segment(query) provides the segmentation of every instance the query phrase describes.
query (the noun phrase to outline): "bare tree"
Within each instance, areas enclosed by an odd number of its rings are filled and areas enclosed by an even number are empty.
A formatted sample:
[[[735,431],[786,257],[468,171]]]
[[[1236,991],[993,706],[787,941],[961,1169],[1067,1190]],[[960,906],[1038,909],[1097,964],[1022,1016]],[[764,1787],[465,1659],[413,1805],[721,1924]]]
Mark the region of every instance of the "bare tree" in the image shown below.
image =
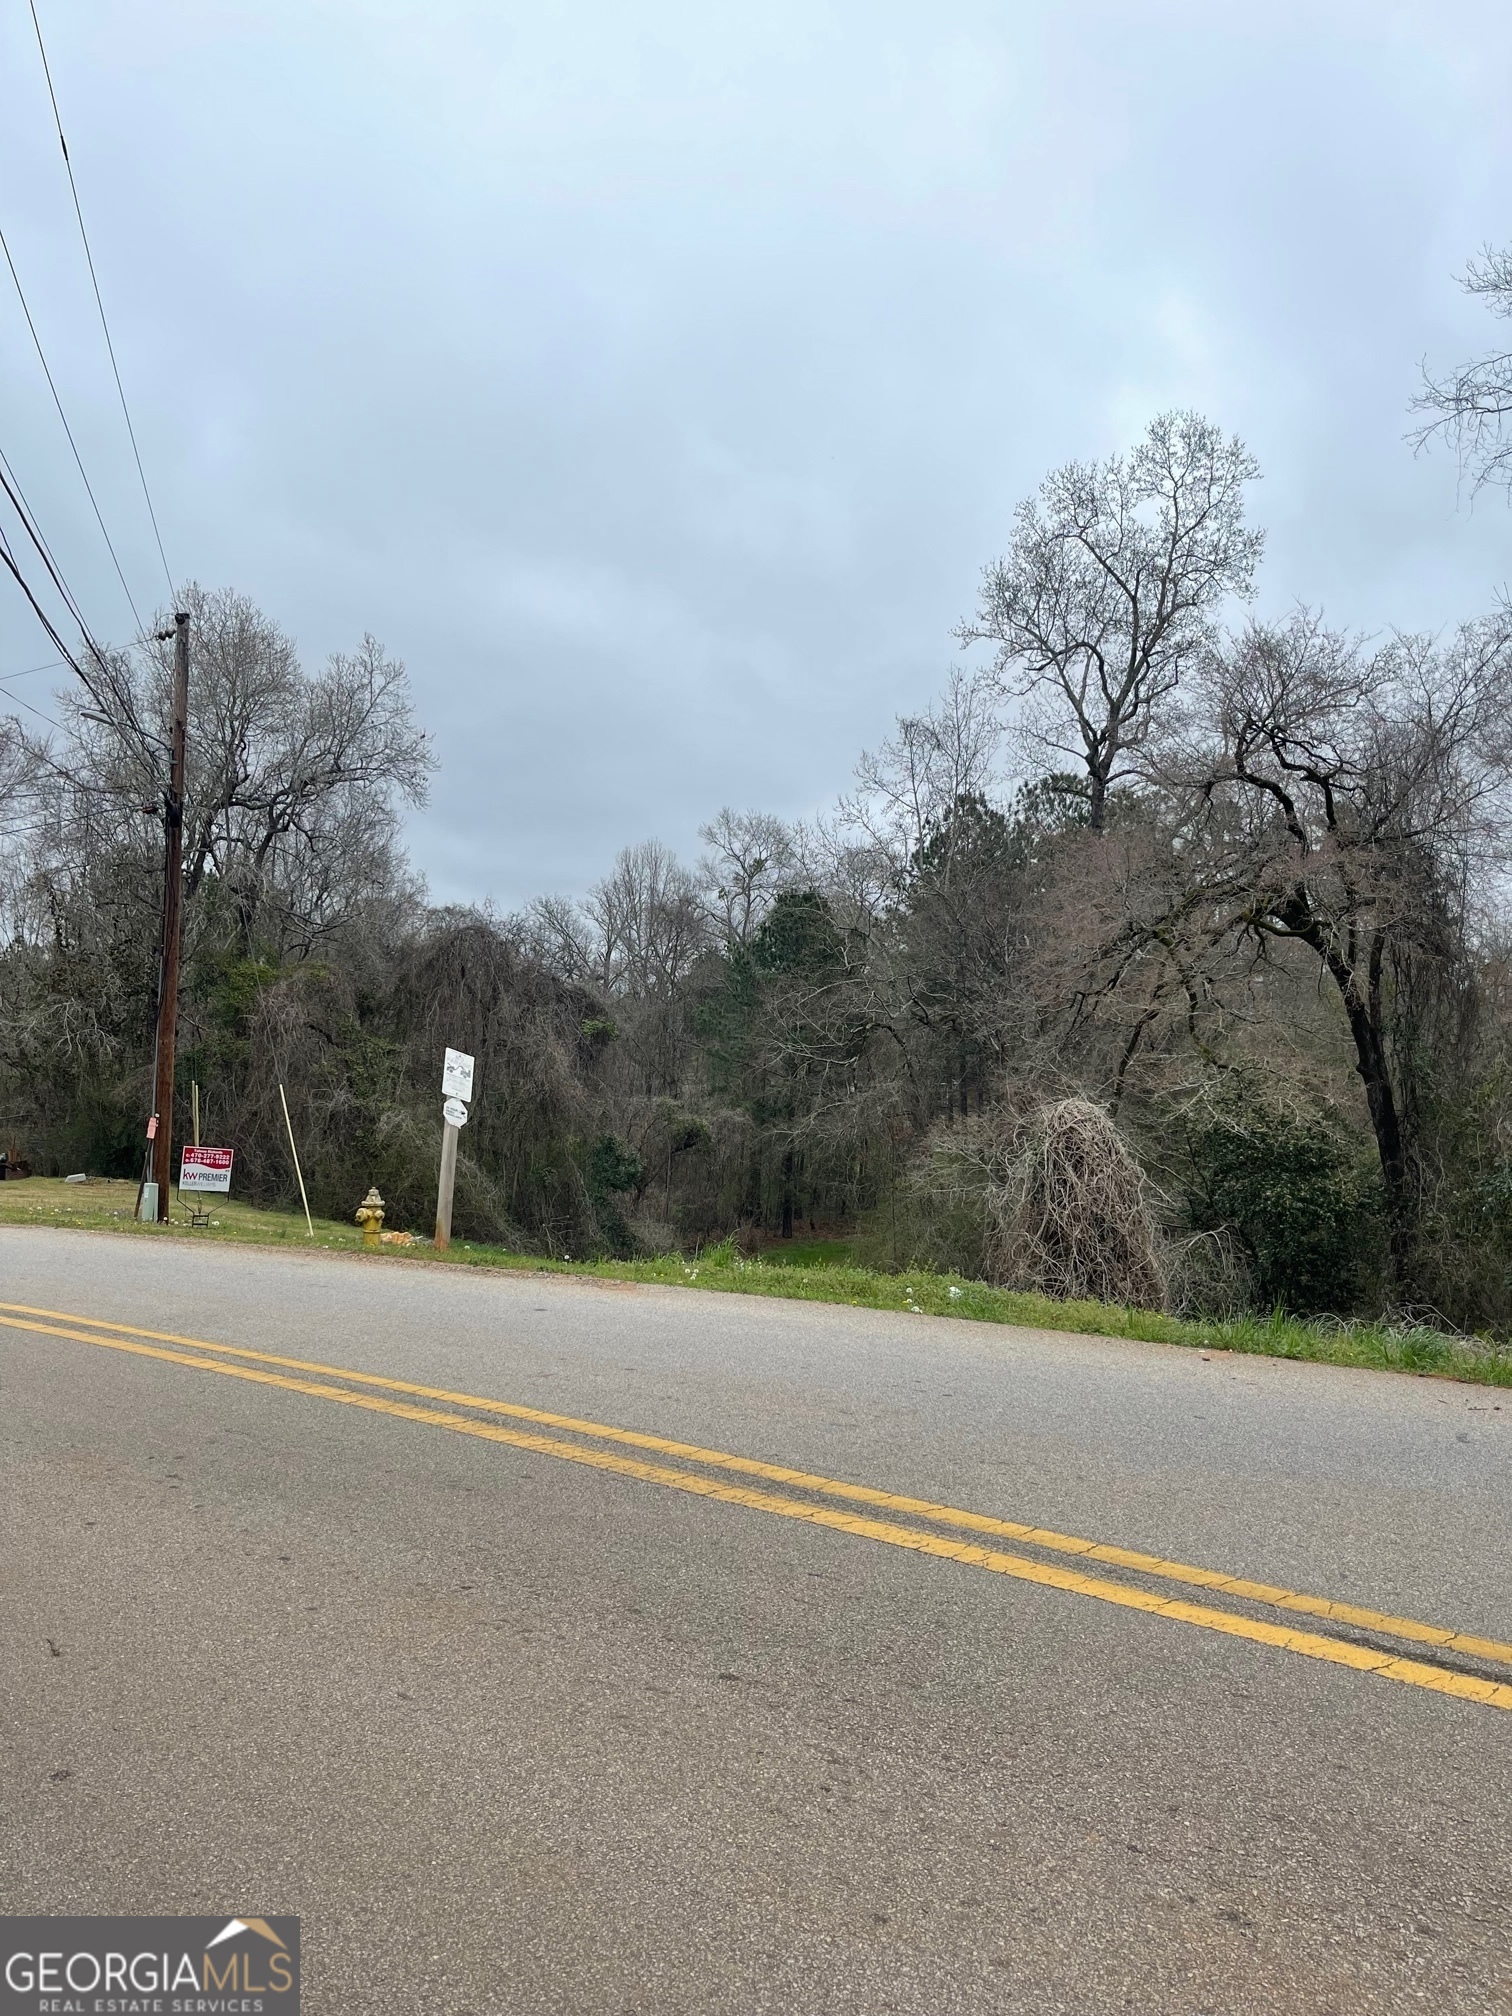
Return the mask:
[[[963,642],[996,644],[994,669],[1005,694],[1020,703],[1019,730],[1031,745],[1085,768],[1090,829],[1103,831],[1109,790],[1133,771],[1183,673],[1211,639],[1217,610],[1228,597],[1249,595],[1264,536],[1244,523],[1244,486],[1259,476],[1258,466],[1241,443],[1190,412],[1160,415],[1134,450],[1099,464],[1070,464],[1048,476],[1035,499],[1020,505],[1008,554],[984,570],[979,612],[956,632]]]
[[[395,799],[423,804],[434,760],[412,714],[404,665],[389,658],[370,635],[352,653],[333,653],[313,678],[302,671],[292,642],[244,596],[190,587],[184,602],[193,619],[194,657],[185,851],[186,893],[192,898],[208,876],[232,895],[243,941],[250,947],[267,901],[273,896],[306,943],[340,923],[351,897],[387,878],[387,856],[396,828]],[[158,661],[158,709],[164,702],[169,664]]]
[[[654,839],[621,850],[611,873],[591,889],[581,909],[595,928],[600,982],[607,992],[668,999],[707,943],[707,926],[694,879],[666,846]]]
[[[547,898],[532,905],[525,924],[526,936],[538,955],[561,977],[588,986],[615,1004],[614,1021],[627,1056],[634,1061],[636,1082],[642,1097],[668,1096],[677,1090],[689,1034],[689,1009],[684,986],[693,965],[710,947],[710,921],[695,879],[659,841],[650,840],[621,851],[610,874],[592,888],[581,902]]]
[[[247,954],[262,935],[300,953],[343,924],[363,898],[393,881],[399,802],[423,803],[434,760],[412,713],[405,670],[369,635],[354,653],[335,653],[313,678],[302,670],[293,642],[245,596],[189,585],[181,600],[193,619],[184,850],[185,893],[194,913],[224,915]],[[135,826],[134,854],[153,855],[140,812],[161,798],[172,679],[170,646],[155,638],[142,653],[111,657],[115,678],[109,712],[63,694],[64,734],[32,748],[39,769],[55,778],[61,818],[98,827],[107,805],[123,828]],[[158,900],[144,867],[142,890],[149,908]]]
[[[1411,403],[1413,410],[1434,415],[1409,437],[1420,450],[1438,436],[1452,440],[1476,490],[1491,482],[1512,488],[1512,368],[1512,349],[1502,349],[1460,366],[1443,378],[1434,377],[1424,368],[1422,389]],[[1462,281],[1466,291],[1485,300],[1495,316],[1512,320],[1512,247],[1499,249],[1487,246],[1478,261],[1472,261]]]
[[[877,750],[863,753],[856,768],[857,790],[841,801],[841,819],[867,842],[892,858],[900,876],[934,839],[949,856],[957,809],[964,801],[984,801],[991,789],[1002,732],[996,677],[952,671],[943,694],[922,715],[898,718],[896,733]]]
[[[737,813],[727,806],[699,831],[709,851],[699,862],[699,881],[728,946],[744,946],[761,926],[778,894],[793,882],[800,870],[793,834],[784,822],[772,815],[755,811]]]
[[[1406,636],[1373,653],[1303,612],[1276,629],[1254,625],[1205,668],[1200,696],[1213,755],[1185,845],[1190,867],[1183,904],[1186,930],[1247,939],[1261,951],[1290,944],[1314,954],[1342,1006],[1378,1149],[1398,1280],[1410,1288],[1423,1167],[1414,1126],[1430,1044],[1420,1023],[1424,977],[1449,986],[1465,972],[1479,908],[1500,882],[1512,799],[1512,624],[1502,617],[1464,626],[1446,646]]]
[[[595,987],[607,995],[612,979],[611,949],[605,946],[599,936],[595,919],[569,897],[540,897],[532,900],[521,920],[521,933],[533,956],[561,979]]]
[[[29,759],[27,738],[18,715],[0,715],[0,843],[10,843],[0,850],[0,906],[5,885],[12,882],[21,858],[20,839],[26,834],[36,813],[39,796],[39,783]],[[3,929],[4,909],[0,907],[0,929]]]

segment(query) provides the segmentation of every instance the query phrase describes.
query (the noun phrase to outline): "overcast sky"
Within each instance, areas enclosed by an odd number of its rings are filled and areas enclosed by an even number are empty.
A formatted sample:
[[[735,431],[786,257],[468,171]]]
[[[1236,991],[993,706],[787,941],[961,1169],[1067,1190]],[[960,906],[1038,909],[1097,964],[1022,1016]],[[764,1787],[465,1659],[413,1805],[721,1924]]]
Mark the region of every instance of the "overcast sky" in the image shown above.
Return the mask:
[[[621,845],[654,835],[692,856],[699,823],[725,803],[799,815],[833,799],[862,749],[939,688],[983,563],[1003,548],[1013,507],[1053,464],[1127,445],[1162,406],[1192,405],[1246,438],[1265,469],[1254,512],[1269,529],[1262,606],[1310,600],[1351,626],[1438,628],[1489,607],[1512,572],[1512,518],[1501,499],[1464,497],[1450,455],[1416,458],[1402,440],[1421,359],[1450,364],[1506,335],[1455,283],[1470,254],[1512,237],[1512,8],[1483,4],[1153,4],[626,1],[194,0],[37,0],[122,369],[174,576],[246,591],[296,637],[308,664],[372,631],[406,663],[443,766],[410,844],[438,899],[516,901],[593,881]],[[134,594],[145,605],[166,596],[108,373],[26,6],[0,12],[0,218]],[[11,293],[0,293],[0,439],[97,632],[124,638],[132,626]],[[46,709],[45,642],[8,580],[0,583],[0,680]]]

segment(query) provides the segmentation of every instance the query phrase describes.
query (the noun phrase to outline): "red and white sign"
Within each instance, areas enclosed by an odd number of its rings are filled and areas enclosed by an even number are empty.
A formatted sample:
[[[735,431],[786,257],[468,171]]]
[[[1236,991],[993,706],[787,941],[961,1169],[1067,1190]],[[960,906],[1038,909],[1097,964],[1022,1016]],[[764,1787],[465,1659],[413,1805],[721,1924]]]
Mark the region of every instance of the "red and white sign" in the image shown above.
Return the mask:
[[[180,1191],[229,1194],[234,1150],[187,1145],[183,1148],[179,1185]]]

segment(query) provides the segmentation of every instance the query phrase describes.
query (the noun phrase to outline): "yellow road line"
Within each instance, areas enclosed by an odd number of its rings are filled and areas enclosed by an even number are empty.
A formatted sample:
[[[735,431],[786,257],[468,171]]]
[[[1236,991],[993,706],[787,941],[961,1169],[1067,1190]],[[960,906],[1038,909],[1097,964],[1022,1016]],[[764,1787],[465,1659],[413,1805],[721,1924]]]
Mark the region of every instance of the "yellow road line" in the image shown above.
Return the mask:
[[[646,1462],[372,1394],[358,1392],[115,1336],[35,1323],[11,1326],[277,1388],[527,1450],[671,1489],[801,1521],[1251,1641],[1512,1712],[1512,1685],[1474,1678],[1360,1646],[1104,1580],[1067,1569],[913,1529]]]
[[[1500,1664],[1512,1664],[1512,1644],[1244,1578],[1028,1524],[998,1518],[653,1435],[483,1397],[284,1356],[62,1312],[0,1302],[0,1310],[230,1355],[265,1364],[349,1380],[380,1389],[469,1407],[680,1458],[967,1530],[1011,1539],[1276,1608],[1373,1631]],[[0,1323],[23,1329],[39,1327],[1,1317]]]

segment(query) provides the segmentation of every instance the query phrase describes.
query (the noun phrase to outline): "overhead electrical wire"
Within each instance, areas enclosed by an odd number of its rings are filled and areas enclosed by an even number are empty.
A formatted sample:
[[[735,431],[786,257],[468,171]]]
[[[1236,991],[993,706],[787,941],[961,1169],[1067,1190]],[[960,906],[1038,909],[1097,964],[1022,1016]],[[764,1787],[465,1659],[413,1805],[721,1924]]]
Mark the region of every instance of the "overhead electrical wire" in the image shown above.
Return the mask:
[[[64,132],[35,0],[29,0],[31,14],[81,237],[99,314],[101,325],[142,490],[168,587],[171,605],[175,597],[175,590],[147,481],[107,319]]]
[[[12,574],[62,655],[62,661],[70,665],[100,705],[109,704],[99,695],[80,665],[67,648],[21,572],[4,531],[0,527],[0,563]],[[49,759],[44,745],[42,753],[52,774],[88,796],[106,798],[116,802],[134,795],[115,786],[102,786],[82,778],[65,764]],[[0,699],[15,702],[60,732],[64,732],[62,724],[13,692],[0,685]],[[145,741],[158,741],[142,731],[127,697],[125,707],[126,717]],[[26,829],[26,820],[0,823],[0,834],[8,834]],[[113,680],[112,692],[118,700],[122,697]]]
[[[78,661],[68,649],[59,633],[29,585],[16,562],[4,534],[0,531],[0,561],[13,576],[51,640],[88,689],[93,693],[93,688]]]
[[[139,719],[131,692],[96,641],[72,591],[57,564],[5,455],[0,449],[0,490],[9,500],[26,533],[39,554],[54,585],[74,619],[107,691],[101,692],[96,680],[70,651],[24,577],[3,535],[0,531],[0,559],[19,584],[53,644],[75,672],[98,706],[117,712],[143,745],[166,746]]]
[[[64,578],[47,542],[42,534],[13,470],[0,449],[0,489],[9,500],[28,537],[42,559],[48,573],[91,651],[103,664],[103,655],[95,641],[76,598]],[[72,653],[66,653],[69,661],[79,671]],[[49,634],[56,637],[49,624]]]
[[[59,668],[63,661],[54,659],[33,667],[20,669],[14,672],[0,673],[0,686],[18,679]]]
[[[4,529],[0,526],[0,564],[15,579],[58,654],[57,662],[71,667],[97,706],[133,731],[145,753],[149,745],[166,746],[140,722],[129,686],[99,646],[12,469],[0,451],[0,490],[8,501],[83,639],[85,663],[71,650],[23,572]],[[172,605],[176,596],[114,346],[67,143],[35,0],[28,2],[100,323],[142,491]],[[0,230],[0,245],[61,424],[140,638],[146,630],[112,540],[51,369],[8,242]],[[17,704],[49,726],[61,730],[61,724],[15,692],[0,677],[0,700]],[[59,775],[90,795],[116,797],[118,791],[85,782],[63,766],[53,765]],[[52,669],[40,665],[27,671]]]
[[[0,687],[0,700],[18,705],[58,731],[63,732],[61,723],[9,689]]]
[[[4,255],[57,410],[107,548],[139,631],[144,627],[110,536],[59,395],[4,233],[0,229],[0,249]]]

